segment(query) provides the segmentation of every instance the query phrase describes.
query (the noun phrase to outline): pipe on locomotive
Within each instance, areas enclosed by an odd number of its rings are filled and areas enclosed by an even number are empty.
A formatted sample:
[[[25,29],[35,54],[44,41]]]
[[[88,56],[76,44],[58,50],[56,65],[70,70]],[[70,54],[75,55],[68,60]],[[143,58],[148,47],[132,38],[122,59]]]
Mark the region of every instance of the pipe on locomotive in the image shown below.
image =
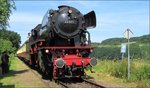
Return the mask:
[[[88,45],[90,46],[91,45],[90,34],[89,32],[85,30],[85,33],[89,34],[88,35]]]

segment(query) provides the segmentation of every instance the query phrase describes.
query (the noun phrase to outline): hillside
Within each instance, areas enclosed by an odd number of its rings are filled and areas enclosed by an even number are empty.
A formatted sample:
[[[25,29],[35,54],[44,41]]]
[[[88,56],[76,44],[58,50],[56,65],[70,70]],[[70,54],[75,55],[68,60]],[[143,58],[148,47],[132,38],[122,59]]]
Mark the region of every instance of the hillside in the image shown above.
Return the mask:
[[[104,40],[100,43],[103,45],[111,45],[109,44],[113,45],[111,44],[116,45],[127,42],[127,39],[125,38],[110,38],[105,40]],[[129,40],[132,42],[143,43],[150,43],[150,34],[146,35],[145,35],[137,37],[133,37]]]
[[[111,39],[107,39],[103,41],[101,42],[103,43],[92,43],[92,46],[96,46],[96,47],[93,53],[92,54],[93,57],[100,59],[121,59],[121,53],[120,51],[121,47],[121,43],[125,43],[125,44],[127,43],[127,39],[123,38],[109,38]],[[149,35],[145,35],[138,37],[134,37],[130,39],[130,54],[132,59],[138,59],[136,58],[143,59],[148,59],[146,60],[150,59],[150,54],[149,56],[150,50],[149,51],[150,47],[150,33]],[[129,49],[126,49],[125,58],[127,58],[127,50]]]

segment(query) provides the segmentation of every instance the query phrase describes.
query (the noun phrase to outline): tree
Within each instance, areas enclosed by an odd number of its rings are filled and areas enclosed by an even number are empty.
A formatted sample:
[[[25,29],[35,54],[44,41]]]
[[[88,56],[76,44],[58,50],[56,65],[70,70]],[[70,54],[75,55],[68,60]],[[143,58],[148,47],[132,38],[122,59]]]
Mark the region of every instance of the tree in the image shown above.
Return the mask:
[[[12,12],[12,9],[15,9],[15,5],[13,0],[0,0],[0,31],[2,29],[6,29],[7,26],[9,26],[8,19],[9,21],[9,17]]]
[[[0,54],[5,51],[12,53],[13,52],[17,49],[13,47],[12,48],[12,43],[8,40],[0,39],[0,43],[1,41],[0,46]]]
[[[0,31],[0,38],[3,39],[8,40],[12,42],[12,46],[16,48],[17,49],[18,49],[21,42],[21,38],[19,34],[13,31],[7,30],[3,30],[5,29],[1,30]]]

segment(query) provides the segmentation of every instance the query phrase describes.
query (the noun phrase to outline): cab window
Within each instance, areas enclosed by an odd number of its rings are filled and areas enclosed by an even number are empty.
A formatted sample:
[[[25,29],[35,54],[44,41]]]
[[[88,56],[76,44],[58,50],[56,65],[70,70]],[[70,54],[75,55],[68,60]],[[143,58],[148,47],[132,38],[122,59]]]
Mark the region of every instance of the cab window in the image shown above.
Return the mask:
[[[42,21],[42,30],[44,26],[45,27],[48,22],[49,13],[47,12],[44,17]]]

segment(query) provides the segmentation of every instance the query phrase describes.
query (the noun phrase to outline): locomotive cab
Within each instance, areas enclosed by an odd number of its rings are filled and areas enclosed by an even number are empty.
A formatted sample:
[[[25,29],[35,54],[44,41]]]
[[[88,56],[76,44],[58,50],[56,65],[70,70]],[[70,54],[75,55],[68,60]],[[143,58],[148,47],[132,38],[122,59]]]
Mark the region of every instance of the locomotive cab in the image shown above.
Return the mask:
[[[60,37],[67,38],[72,38],[76,36],[78,35],[76,34],[79,34],[83,28],[84,20],[83,15],[76,9],[72,7],[66,6],[59,6],[58,9],[59,7],[59,11],[54,12],[56,13],[51,12],[50,14],[52,15],[52,21],[54,26],[54,30]]]

